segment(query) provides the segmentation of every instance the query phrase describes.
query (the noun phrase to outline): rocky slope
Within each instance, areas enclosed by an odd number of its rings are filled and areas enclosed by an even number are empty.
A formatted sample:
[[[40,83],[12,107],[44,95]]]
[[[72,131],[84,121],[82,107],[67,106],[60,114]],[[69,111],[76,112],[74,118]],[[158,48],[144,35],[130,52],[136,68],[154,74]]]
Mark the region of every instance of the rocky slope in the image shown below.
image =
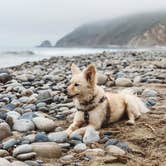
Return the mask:
[[[165,12],[160,11],[160,12],[147,13],[137,14],[130,16],[125,16],[111,20],[97,22],[84,25],[81,26],[77,28],[72,32],[68,34],[58,41],[57,40],[56,46],[59,47],[108,47],[112,45],[131,46],[139,46],[148,47],[156,45],[162,46],[166,46],[166,37],[165,39],[166,33],[166,12],[164,11]]]
[[[150,28],[150,29],[146,31],[140,36],[136,36],[129,41],[129,45],[137,47],[142,46],[142,47],[151,46],[166,46],[166,25],[159,23],[160,24],[156,24]]]
[[[153,165],[166,165],[165,133],[166,129],[166,100],[165,96],[166,92],[166,52],[124,52],[108,53],[104,52],[100,54],[74,57],[54,57],[48,60],[44,60],[37,62],[27,62],[21,65],[0,70],[0,166],[39,166],[86,165],[92,166],[113,165],[111,166],[122,165],[135,166],[135,164],[148,166]],[[135,126],[129,126],[125,125],[125,120],[116,123],[108,126],[96,132],[97,131],[87,130],[89,136],[86,139],[80,135],[74,135],[69,139],[63,131],[67,128],[72,121],[74,113],[76,111],[71,99],[69,99],[66,93],[66,86],[71,77],[70,66],[74,61],[80,68],[84,68],[88,63],[94,63],[98,70],[98,84],[102,85],[106,91],[116,92],[126,87],[130,88],[142,98],[151,111],[137,120]]]

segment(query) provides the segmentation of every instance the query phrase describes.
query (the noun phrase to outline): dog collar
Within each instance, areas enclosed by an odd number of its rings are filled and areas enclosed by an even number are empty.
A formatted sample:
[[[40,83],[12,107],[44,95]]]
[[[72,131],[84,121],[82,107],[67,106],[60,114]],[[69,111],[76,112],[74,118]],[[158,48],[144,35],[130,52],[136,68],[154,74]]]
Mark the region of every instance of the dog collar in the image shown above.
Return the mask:
[[[88,112],[92,110],[97,107],[97,105],[103,102],[107,99],[104,95],[102,98],[100,98],[99,102],[95,105],[87,109],[85,108],[86,109],[77,108],[78,111],[84,112]],[[94,99],[96,96],[95,96],[92,101],[92,98],[90,103],[89,101],[88,104],[84,105],[86,104],[81,104],[85,106],[91,104],[92,104],[92,102]]]
[[[84,114],[84,120],[86,125],[90,124],[89,123],[89,112],[93,110],[95,108],[96,108],[98,104],[102,103],[107,99],[104,95],[102,98],[100,98],[99,102],[97,104],[97,105],[96,105],[87,109],[81,109],[77,108],[77,110],[83,112]]]
[[[83,103],[80,104],[85,106],[91,104],[92,104],[96,97],[96,95],[95,95],[92,97],[93,98],[88,101],[84,101]]]

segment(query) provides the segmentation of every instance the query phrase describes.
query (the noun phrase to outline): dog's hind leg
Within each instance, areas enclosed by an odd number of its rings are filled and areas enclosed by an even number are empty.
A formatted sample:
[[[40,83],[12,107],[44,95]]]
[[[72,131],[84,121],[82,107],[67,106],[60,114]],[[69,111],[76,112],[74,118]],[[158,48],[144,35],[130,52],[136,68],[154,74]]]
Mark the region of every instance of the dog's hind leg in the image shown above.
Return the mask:
[[[133,125],[135,124],[135,118],[134,114],[130,111],[128,110],[127,112],[129,120],[126,122],[126,124]]]
[[[126,107],[127,114],[129,119],[126,123],[130,125],[134,125],[135,123],[135,119],[138,119],[140,117],[141,113],[140,114],[139,109],[137,103],[127,103],[127,109]]]

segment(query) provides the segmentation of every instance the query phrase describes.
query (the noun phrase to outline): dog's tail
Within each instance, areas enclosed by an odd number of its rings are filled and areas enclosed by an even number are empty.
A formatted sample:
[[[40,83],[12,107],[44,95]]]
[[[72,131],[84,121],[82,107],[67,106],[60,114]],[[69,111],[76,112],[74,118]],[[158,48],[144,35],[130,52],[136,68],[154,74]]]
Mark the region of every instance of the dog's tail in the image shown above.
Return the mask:
[[[134,91],[133,89],[125,89],[121,91],[120,94],[124,96],[125,101],[127,105],[127,107],[134,108],[134,109],[139,111],[141,113],[145,113],[150,111],[146,106],[142,100],[138,97],[137,96]]]
[[[139,111],[142,113],[146,113],[150,111],[146,106],[144,102],[139,98],[136,96],[135,95],[136,99],[136,102],[139,108]]]

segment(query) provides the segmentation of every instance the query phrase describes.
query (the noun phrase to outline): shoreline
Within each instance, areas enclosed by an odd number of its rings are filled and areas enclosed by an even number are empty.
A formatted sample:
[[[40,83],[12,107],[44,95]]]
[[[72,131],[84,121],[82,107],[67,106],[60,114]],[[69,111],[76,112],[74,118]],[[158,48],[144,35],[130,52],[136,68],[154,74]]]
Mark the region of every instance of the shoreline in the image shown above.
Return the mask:
[[[64,60],[70,58],[74,58],[76,59],[81,58],[85,59],[89,57],[92,57],[92,59],[99,55],[104,54],[109,54],[116,55],[120,53],[123,57],[125,53],[126,54],[130,54],[134,53],[145,54],[147,53],[149,56],[151,52],[152,56],[154,54],[161,54],[164,59],[166,55],[166,50],[135,50],[131,51],[127,50],[119,50],[117,51],[102,51],[101,53],[97,53],[81,54],[72,56],[70,55],[66,56],[68,55],[52,56],[47,58],[47,57],[44,58],[40,60],[28,61],[26,61],[18,65],[11,66],[5,67],[0,67],[0,69],[8,69],[21,66],[27,63],[36,63],[44,61],[50,61],[50,59],[56,59],[63,58]],[[165,56],[162,55],[165,54]]]
[[[2,56],[1,64],[0,65],[0,69],[4,68],[8,68],[21,65],[22,64],[26,62],[34,62],[41,61],[44,59],[48,59],[55,57],[69,58],[70,57],[79,57],[88,55],[89,56],[96,56],[97,54],[101,54],[104,52],[112,54],[122,53],[146,53],[144,52],[150,53],[154,53],[159,54],[163,52],[166,52],[166,50],[160,48],[160,49],[145,48],[133,49],[111,49],[113,50],[105,49],[94,50],[92,49],[88,50],[85,48],[84,47],[84,51],[78,49],[77,51],[76,47],[74,50],[76,51],[71,51],[74,49],[61,50],[59,53],[58,50],[55,50],[55,52],[52,50],[46,48],[42,48],[42,49],[30,51],[26,51],[22,50],[20,52],[12,51],[7,52],[7,54]],[[3,67],[2,63],[6,63],[7,64],[6,66],[4,65]],[[16,63],[20,62],[19,63],[19,64]],[[11,64],[13,63],[14,65]]]

